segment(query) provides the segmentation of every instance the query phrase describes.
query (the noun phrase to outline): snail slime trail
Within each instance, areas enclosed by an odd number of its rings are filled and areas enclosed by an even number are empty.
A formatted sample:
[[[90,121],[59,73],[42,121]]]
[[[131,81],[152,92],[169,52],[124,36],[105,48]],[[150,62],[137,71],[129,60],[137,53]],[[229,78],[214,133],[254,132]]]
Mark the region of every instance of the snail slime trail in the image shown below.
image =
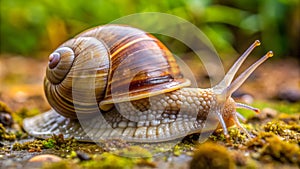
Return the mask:
[[[121,139],[132,142],[162,142],[177,139],[193,133],[210,132],[218,128],[222,128],[225,135],[228,136],[227,127],[235,125],[250,137],[251,135],[240,123],[238,118],[244,119],[236,110],[236,108],[245,108],[258,112],[259,110],[250,106],[235,102],[231,97],[232,93],[237,90],[257,67],[274,54],[271,51],[250,66],[234,80],[232,80],[242,64],[254,48],[260,45],[260,41],[255,41],[233,65],[220,83],[214,87],[205,89],[197,88],[190,88],[190,80],[184,78],[171,52],[155,37],[139,29],[123,25],[104,25],[87,30],[59,46],[49,57],[49,61],[44,82],[44,89],[46,97],[52,109],[42,114],[24,120],[24,128],[30,135],[41,138],[46,138],[52,135],[61,133],[66,137],[74,137],[81,141],[94,141],[106,139]],[[215,128],[208,128],[204,125],[210,112],[214,117],[210,122],[217,124]],[[90,86],[95,87],[91,91]]]

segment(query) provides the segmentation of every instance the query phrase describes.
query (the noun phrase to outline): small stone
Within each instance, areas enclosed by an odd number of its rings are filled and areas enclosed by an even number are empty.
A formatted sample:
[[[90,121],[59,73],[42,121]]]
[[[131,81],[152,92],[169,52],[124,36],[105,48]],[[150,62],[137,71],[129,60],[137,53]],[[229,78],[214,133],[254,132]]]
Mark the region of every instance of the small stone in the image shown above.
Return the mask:
[[[232,96],[233,98],[239,102],[242,102],[248,104],[252,104],[254,100],[253,96],[252,96],[249,94],[237,91],[238,92],[234,92]]]
[[[38,155],[31,158],[31,160],[30,158],[28,162],[58,162],[62,160],[63,159],[55,155],[49,154],[41,154],[43,155]]]
[[[0,101],[0,123],[4,124],[2,125],[6,127],[11,127],[12,123],[13,125],[13,120],[12,115],[11,117],[12,112],[8,106],[4,103]]]
[[[11,126],[13,122],[12,116],[10,114],[2,112],[0,112],[0,123],[1,123],[5,126]]]
[[[54,163],[62,161],[62,158],[59,157],[55,155],[49,154],[41,154],[43,155],[39,155],[35,156],[28,160],[28,164],[27,162],[23,167],[23,168],[27,168],[34,169],[42,168],[42,166],[46,163]]]
[[[89,155],[85,153],[81,152],[76,152],[78,158],[82,161],[86,161],[91,159]]]

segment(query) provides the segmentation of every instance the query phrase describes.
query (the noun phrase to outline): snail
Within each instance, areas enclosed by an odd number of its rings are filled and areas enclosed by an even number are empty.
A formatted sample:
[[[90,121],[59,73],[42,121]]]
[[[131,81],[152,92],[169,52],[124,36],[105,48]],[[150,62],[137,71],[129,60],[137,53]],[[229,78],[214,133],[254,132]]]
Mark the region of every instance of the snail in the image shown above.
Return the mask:
[[[269,52],[243,72],[232,82],[237,71],[246,58],[255,47],[259,46],[260,42],[256,40],[234,64],[219,84],[211,88],[204,89],[198,88],[190,88],[191,81],[184,78],[172,54],[160,41],[150,34],[139,29],[123,25],[105,25],[89,29],[62,44],[50,55],[44,82],[44,89],[47,100],[53,109],[45,113],[24,120],[23,127],[30,135],[41,138],[46,138],[52,135],[61,133],[66,137],[73,137],[81,141],[92,141],[104,139],[121,139],[132,142],[161,142],[181,138],[189,134],[209,132],[218,128],[222,128],[225,135],[228,136],[227,127],[235,125],[249,136],[248,131],[240,124],[239,119],[244,119],[236,110],[236,108],[244,108],[259,112],[256,108],[236,102],[231,98],[231,94],[236,91],[257,67],[274,54]],[[209,113],[213,114],[210,122],[218,124],[215,128],[211,128],[206,125]]]

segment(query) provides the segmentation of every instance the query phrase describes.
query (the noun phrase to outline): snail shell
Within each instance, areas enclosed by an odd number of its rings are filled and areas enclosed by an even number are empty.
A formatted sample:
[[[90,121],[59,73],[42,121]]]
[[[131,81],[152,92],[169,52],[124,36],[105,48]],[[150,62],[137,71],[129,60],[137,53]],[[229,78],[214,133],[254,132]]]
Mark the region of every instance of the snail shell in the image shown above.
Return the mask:
[[[98,112],[98,104],[100,104],[102,109],[108,109],[110,104],[120,102],[131,100],[136,100],[175,90],[190,85],[189,80],[183,78],[174,58],[171,53],[161,42],[151,35],[138,29],[125,26],[109,25],[95,28],[82,33],[58,47],[50,56],[44,83],[46,96],[52,108],[64,116],[73,119],[79,116],[82,118],[88,118],[93,114]],[[90,84],[83,84],[90,82],[86,78],[91,78],[88,76],[84,76],[81,72],[86,70],[90,71],[97,70],[93,78],[95,79],[95,90],[89,91],[85,87],[90,88]],[[74,99],[72,94],[74,81],[79,75],[81,79],[80,91],[77,92],[79,100]],[[94,91],[97,102],[93,102],[90,96]],[[120,72],[125,72],[121,75],[116,77],[116,69]],[[114,102],[112,99],[112,90],[115,97]],[[97,61],[97,64],[91,63],[91,57],[93,62]],[[76,113],[73,105],[76,104]]]
[[[28,133],[36,137],[44,138],[61,133],[66,137],[74,137],[82,141],[98,141],[102,139],[109,139],[120,138],[128,141],[139,142],[155,142],[166,141],[180,138],[192,133],[211,132],[217,128],[222,128],[225,135],[228,136],[227,127],[236,125],[249,136],[251,135],[240,125],[238,118],[242,118],[235,108],[245,108],[258,112],[256,108],[235,102],[231,97],[232,93],[239,88],[255,69],[272,55],[270,51],[247,69],[232,82],[236,73],[246,58],[255,47],[260,45],[260,41],[255,41],[235,63],[228,72],[220,83],[212,88],[205,89],[197,88],[187,88],[190,84],[189,80],[183,77],[175,60],[171,53],[161,42],[151,35],[141,30],[127,26],[117,25],[106,25],[93,28],[82,33],[58,47],[49,57],[49,61],[44,82],[44,87],[46,98],[53,109],[43,114],[24,120],[23,127]],[[204,125],[207,123],[215,125]],[[208,116],[211,112],[213,116]]]

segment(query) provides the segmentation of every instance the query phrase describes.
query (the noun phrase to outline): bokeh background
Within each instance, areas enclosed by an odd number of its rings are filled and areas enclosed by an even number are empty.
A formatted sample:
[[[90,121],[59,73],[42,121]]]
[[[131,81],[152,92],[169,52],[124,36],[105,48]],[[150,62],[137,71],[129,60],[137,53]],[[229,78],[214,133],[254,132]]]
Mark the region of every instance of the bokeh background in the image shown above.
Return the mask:
[[[200,28],[212,41],[218,52],[228,54],[238,51],[239,53],[243,50],[255,39],[260,39],[263,43],[262,48],[258,49],[258,53],[262,54],[271,49],[273,50],[277,57],[298,57],[300,52],[299,44],[300,30],[300,6],[299,0],[228,0],[224,1],[220,0],[152,0],[151,2],[134,0],[94,0],[90,1],[84,0],[7,0],[1,0],[1,53],[19,54],[23,56],[32,57],[46,57],[40,53],[46,51],[50,52],[67,39],[86,29],[94,26],[108,23],[120,17],[139,12],[162,12],[172,14],[183,18],[191,22]]]

